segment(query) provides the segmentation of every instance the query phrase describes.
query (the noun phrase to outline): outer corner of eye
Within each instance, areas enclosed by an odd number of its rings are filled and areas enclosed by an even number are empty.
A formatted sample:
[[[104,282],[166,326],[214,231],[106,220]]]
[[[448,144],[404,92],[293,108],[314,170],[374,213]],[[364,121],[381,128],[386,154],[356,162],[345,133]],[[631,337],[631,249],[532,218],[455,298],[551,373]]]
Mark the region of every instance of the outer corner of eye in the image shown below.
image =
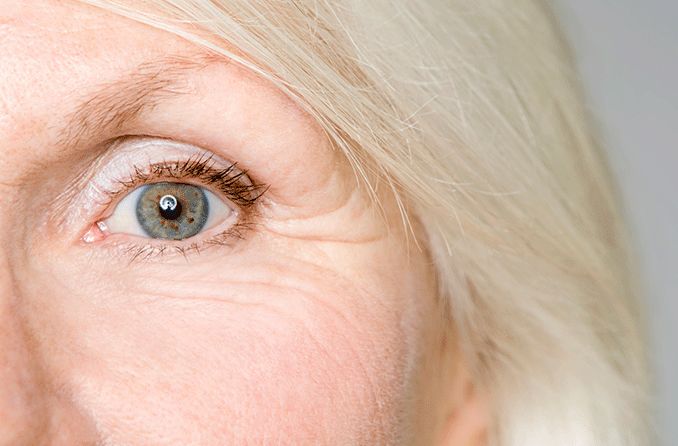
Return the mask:
[[[236,211],[223,200],[203,187],[190,184],[167,182],[161,182],[138,187],[126,195],[115,207],[112,213],[108,218],[96,222],[83,237],[84,241],[89,243],[102,239],[111,234],[120,233],[146,238],[173,240],[179,241],[195,236],[227,220]]]

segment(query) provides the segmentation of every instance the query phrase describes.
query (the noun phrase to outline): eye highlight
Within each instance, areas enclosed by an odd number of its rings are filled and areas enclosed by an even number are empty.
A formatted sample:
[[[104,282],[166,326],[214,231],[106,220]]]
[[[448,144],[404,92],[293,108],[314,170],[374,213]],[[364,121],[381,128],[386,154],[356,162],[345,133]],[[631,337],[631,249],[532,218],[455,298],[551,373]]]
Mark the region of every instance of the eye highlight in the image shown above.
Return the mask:
[[[211,192],[201,187],[190,184],[167,182],[160,182],[138,187],[120,201],[111,216],[102,222],[108,233],[125,233],[138,236],[179,241],[192,237],[229,219],[236,211],[228,206],[224,201]]]

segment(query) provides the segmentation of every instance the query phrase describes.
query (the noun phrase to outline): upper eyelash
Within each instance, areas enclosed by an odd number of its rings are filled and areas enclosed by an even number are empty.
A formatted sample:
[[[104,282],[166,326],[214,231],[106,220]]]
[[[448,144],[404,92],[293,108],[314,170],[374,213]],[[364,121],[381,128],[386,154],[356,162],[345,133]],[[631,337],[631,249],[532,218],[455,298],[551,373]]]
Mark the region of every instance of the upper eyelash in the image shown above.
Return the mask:
[[[111,193],[111,197],[115,197],[127,191],[139,186],[150,183],[156,180],[169,179],[179,180],[188,178],[199,180],[206,185],[214,187],[236,204],[244,208],[252,206],[268,189],[268,185],[256,183],[247,177],[247,170],[237,170],[237,163],[233,163],[224,168],[216,168],[212,155],[206,153],[192,156],[185,160],[168,162],[156,163],[145,168],[134,166],[134,172],[129,178],[116,181],[121,186],[118,190]]]

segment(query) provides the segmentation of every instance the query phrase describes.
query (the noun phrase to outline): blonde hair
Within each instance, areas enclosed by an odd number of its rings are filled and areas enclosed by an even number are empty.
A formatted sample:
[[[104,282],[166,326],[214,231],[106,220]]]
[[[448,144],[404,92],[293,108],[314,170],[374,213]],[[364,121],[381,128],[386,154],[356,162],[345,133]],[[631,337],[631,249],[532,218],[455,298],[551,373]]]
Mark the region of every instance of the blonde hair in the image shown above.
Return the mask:
[[[649,444],[647,386],[644,345],[628,248],[615,189],[589,125],[573,68],[550,11],[540,0],[500,1],[447,0],[419,2],[385,0],[281,1],[267,0],[83,0],[88,3],[174,33],[239,62],[274,83],[316,119],[373,193],[374,173],[397,194],[405,223],[411,215],[424,224],[440,278],[441,291],[478,384],[491,397],[492,415],[490,444],[505,446],[613,446]]]

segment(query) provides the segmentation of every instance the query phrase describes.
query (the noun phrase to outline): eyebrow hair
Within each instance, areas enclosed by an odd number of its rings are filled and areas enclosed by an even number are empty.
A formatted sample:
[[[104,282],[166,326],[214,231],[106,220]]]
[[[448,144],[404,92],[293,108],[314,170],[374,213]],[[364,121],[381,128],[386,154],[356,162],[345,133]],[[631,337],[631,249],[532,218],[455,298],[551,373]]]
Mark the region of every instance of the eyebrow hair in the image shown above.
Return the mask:
[[[164,100],[190,92],[186,79],[188,75],[204,68],[214,61],[228,62],[227,58],[203,53],[197,53],[191,56],[179,55],[166,56],[156,60],[144,62],[117,79],[99,85],[94,94],[80,101],[79,105],[72,112],[65,116],[66,125],[59,131],[56,145],[62,150],[68,152],[75,151],[99,135],[106,135],[121,129],[128,123],[136,118],[143,112],[151,109]]]

